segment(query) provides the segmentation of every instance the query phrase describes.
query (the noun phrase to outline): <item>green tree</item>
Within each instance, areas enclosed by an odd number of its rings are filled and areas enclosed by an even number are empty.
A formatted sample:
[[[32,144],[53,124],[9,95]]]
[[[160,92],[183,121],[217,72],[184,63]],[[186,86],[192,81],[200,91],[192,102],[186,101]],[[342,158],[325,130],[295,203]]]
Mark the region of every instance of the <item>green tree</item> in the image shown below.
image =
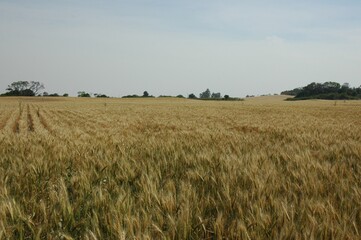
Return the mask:
[[[316,99],[327,99],[331,100],[340,99],[360,99],[361,95],[359,94],[360,88],[351,88],[348,83],[342,85],[336,82],[332,82],[318,83],[313,82],[300,89],[296,96],[293,98],[287,100],[293,100]]]
[[[212,93],[211,98],[214,99],[221,99],[221,93],[217,92],[219,93]]]
[[[39,91],[42,89],[44,89],[44,85],[42,83],[33,81],[30,82],[26,81],[16,81],[18,82],[14,82],[9,85],[8,86],[6,90],[9,91],[4,94],[4,95],[11,96],[33,96],[38,95]]]
[[[87,93],[84,91],[79,91],[78,93],[78,97],[91,97],[89,93]]]
[[[107,95],[103,94],[95,94],[93,95],[97,98],[109,98]]]
[[[146,91],[143,92],[143,97],[149,97],[149,93]]]
[[[197,99],[196,95],[192,93],[190,94],[189,94],[188,98],[191,99]]]
[[[34,92],[34,95],[38,95],[39,91],[43,89],[44,89],[44,85],[43,84],[39,82],[31,81],[29,85],[29,89]]]
[[[200,98],[203,99],[209,99],[211,97],[211,93],[209,89],[205,89],[207,90],[201,93],[200,94]]]

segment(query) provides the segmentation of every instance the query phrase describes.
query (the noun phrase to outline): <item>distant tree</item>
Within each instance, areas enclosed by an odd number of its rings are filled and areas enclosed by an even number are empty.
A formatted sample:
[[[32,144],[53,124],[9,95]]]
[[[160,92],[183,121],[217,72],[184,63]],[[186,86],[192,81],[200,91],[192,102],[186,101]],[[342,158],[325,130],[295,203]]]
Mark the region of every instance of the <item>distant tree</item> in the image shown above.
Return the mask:
[[[346,83],[342,84],[342,85],[339,91],[339,93],[341,93],[351,95],[355,95],[354,91],[353,90],[352,88],[351,90],[349,83]]]
[[[191,99],[197,99],[196,95],[192,93],[190,94],[189,94],[188,98]]]
[[[180,94],[175,97],[179,98],[184,98],[184,96]]]
[[[221,93],[212,93],[211,98],[214,99],[221,99]]]
[[[35,96],[35,93],[30,89],[26,89],[22,91],[21,90],[20,96]]]
[[[342,83],[342,88],[346,88],[346,89],[350,88],[350,84],[346,82],[343,84]]]
[[[103,94],[94,94],[95,97],[100,98],[109,98],[107,95]]]
[[[29,82],[27,81],[16,81],[18,82],[14,82],[10,84],[6,90],[10,92],[19,92],[19,93],[29,88]]]
[[[57,93],[52,93],[54,94],[49,94],[50,97],[59,97],[59,94]]]
[[[47,92],[43,92],[43,96],[49,96],[49,93]]]
[[[43,84],[39,82],[31,81],[29,85],[29,89],[36,95],[38,94],[40,90],[44,89],[44,85]]]
[[[339,83],[335,82],[326,82],[323,84],[321,84],[321,88],[322,90],[320,91],[326,93],[331,92],[337,92],[341,87],[341,85]]]
[[[200,94],[200,98],[203,99],[209,99],[211,97],[211,93],[209,89],[205,89],[207,90],[201,93]]]
[[[42,88],[43,90],[44,86],[42,83],[33,81],[30,82],[26,81],[16,81],[18,82],[14,82],[9,85],[8,86],[6,90],[9,91],[2,95],[11,96],[33,96],[38,95],[38,93]]]
[[[229,100],[230,96],[229,95],[225,95],[224,98],[225,100]]]
[[[338,82],[333,82],[317,83],[313,82],[300,89],[296,96],[293,98],[287,100],[293,100],[316,99],[327,99],[331,100],[342,99],[361,99],[361,95],[359,92],[361,88],[351,88],[347,82],[341,86]]]
[[[322,84],[313,82],[304,87],[302,89],[296,96],[296,98],[301,98],[313,96],[323,94],[337,93],[340,88],[341,87],[339,83],[333,82],[326,82]]]
[[[70,95],[68,93],[64,93],[63,96],[64,97],[68,97]]]
[[[91,95],[90,94],[85,92],[86,91],[79,91],[78,93],[78,97],[91,97]]]
[[[143,92],[143,97],[149,97],[149,93],[146,91]]]
[[[135,94],[131,95],[127,95],[122,97],[123,98],[139,98],[139,96]]]

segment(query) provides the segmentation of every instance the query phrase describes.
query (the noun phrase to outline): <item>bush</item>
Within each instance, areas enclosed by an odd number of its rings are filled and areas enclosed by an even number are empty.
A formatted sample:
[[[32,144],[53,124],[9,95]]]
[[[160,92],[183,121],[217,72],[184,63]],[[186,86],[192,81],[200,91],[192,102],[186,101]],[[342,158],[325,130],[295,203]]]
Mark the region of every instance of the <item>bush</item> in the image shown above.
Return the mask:
[[[197,99],[196,95],[192,93],[190,94],[189,94],[188,98],[191,99]]]
[[[296,100],[317,99],[334,100],[361,99],[361,98],[358,94],[361,89],[361,87],[357,88],[350,88],[348,84],[343,84],[342,86],[336,82],[326,82],[322,84],[313,82],[302,88],[297,88],[292,91],[288,91],[282,92],[283,94],[287,93],[289,94],[298,92],[297,93],[294,98],[285,100],[292,100],[292,101]]]

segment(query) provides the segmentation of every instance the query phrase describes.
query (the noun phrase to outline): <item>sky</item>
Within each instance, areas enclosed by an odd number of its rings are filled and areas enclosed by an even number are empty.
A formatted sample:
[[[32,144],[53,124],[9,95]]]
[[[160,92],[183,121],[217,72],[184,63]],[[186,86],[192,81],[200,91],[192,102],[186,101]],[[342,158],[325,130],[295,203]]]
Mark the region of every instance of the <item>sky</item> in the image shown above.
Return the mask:
[[[55,1],[36,0],[0,0],[0,92],[5,92],[7,85],[15,81],[38,81],[44,83],[46,92],[53,93],[76,95],[78,91],[104,94],[115,97],[131,94],[142,95],[144,90],[155,96],[162,95],[186,95],[193,93],[197,95],[207,89],[236,97],[250,95],[271,94],[317,82],[335,81],[341,83],[347,82],[354,87],[361,86],[361,0],[345,0],[341,1],[329,0],[255,0],[251,1],[219,0],[62,0]]]

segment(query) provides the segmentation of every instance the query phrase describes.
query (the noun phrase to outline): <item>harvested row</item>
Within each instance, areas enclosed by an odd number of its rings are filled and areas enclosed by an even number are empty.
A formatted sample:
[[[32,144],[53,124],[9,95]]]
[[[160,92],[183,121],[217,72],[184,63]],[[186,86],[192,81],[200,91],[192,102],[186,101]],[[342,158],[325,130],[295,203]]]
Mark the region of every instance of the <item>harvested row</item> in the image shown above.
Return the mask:
[[[30,110],[30,106],[28,104],[27,107],[27,115],[28,129],[31,133],[32,132],[34,131],[34,127],[33,118]]]
[[[68,117],[70,116],[61,113],[61,111],[54,111],[54,110],[49,112],[49,113],[52,118],[52,119],[56,119],[58,123],[61,123],[63,131],[64,131],[72,135],[74,135],[74,139],[76,139],[80,136],[83,138],[91,138],[91,134],[92,136],[96,131],[92,128],[87,127],[87,123],[85,122],[80,122],[79,119],[75,119],[72,117]]]
[[[29,111],[30,106],[27,104],[28,105],[23,104],[19,104],[19,110],[16,118],[15,119],[12,124],[12,129],[13,133],[18,134],[26,134],[33,131],[33,127],[32,118],[30,114],[30,109]]]
[[[92,129],[96,129],[100,127],[105,127],[108,125],[103,122],[105,121],[101,119],[103,114],[86,114],[76,111],[77,112],[73,111],[65,110],[67,111],[60,111],[59,113],[62,115],[66,116],[72,120],[73,124],[77,124],[77,122],[80,126],[84,126],[84,123]]]
[[[18,120],[19,116],[19,115],[18,111],[13,111],[9,117],[8,119],[3,126],[3,127],[2,131],[8,135],[13,135],[14,131],[14,126],[16,130],[16,124]]]
[[[28,109],[28,122],[29,130],[34,133],[36,134],[40,134],[42,136],[49,136],[51,135],[50,132],[51,131],[47,123],[43,117],[41,113],[41,109],[39,106],[31,105],[30,105]]]
[[[17,135],[20,131],[20,120],[23,113],[23,106],[22,108],[21,104],[19,104],[19,111],[17,116],[15,120],[12,125],[13,127],[12,126],[13,133],[17,133]]]
[[[40,118],[42,123],[47,126],[47,128],[51,133],[53,135],[59,138],[68,143],[70,142],[72,145],[74,142],[81,141],[89,141],[89,139],[92,139],[92,136],[87,133],[86,131],[82,130],[82,128],[74,126],[76,124],[72,124],[67,118],[66,120],[66,116],[60,115],[55,111],[47,110],[43,110],[42,112],[41,110]]]
[[[87,118],[83,112],[83,114],[78,112],[67,110],[65,111],[61,111],[61,113],[67,116],[72,117],[79,120],[82,119],[82,120],[86,120]]]
[[[52,127],[51,128],[44,116],[44,113],[42,112],[38,109],[37,111],[37,115],[39,119],[39,121],[43,128],[47,130],[48,132],[53,133],[54,131]]]
[[[74,121],[71,121],[71,119],[68,115],[63,113],[62,111],[52,110],[47,113],[52,115],[51,116],[51,117],[59,120],[63,125],[65,127],[69,129],[73,128],[76,124],[78,122]]]
[[[3,113],[0,120],[0,132],[8,123],[10,118],[11,118],[13,111],[8,111],[4,113],[3,111]]]
[[[104,138],[105,135],[108,136],[113,134],[117,128],[117,125],[111,124],[111,120],[105,120],[98,116],[96,117],[90,117],[88,118],[80,117],[80,114],[77,114],[68,110],[64,111],[59,111],[53,110],[51,113],[55,115],[61,121],[67,124],[67,128],[77,131],[77,136],[82,135],[84,139],[84,137],[100,139]]]

